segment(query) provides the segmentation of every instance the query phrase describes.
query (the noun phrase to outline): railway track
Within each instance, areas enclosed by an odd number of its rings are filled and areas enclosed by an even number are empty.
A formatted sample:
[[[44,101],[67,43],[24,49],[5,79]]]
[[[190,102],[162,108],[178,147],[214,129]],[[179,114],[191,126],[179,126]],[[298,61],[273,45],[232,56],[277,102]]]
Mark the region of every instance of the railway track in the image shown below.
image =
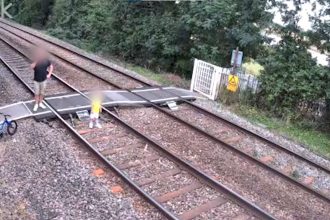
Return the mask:
[[[316,162],[305,157],[266,138],[260,135],[230,121],[213,113],[210,111],[197,105],[190,101],[182,99],[181,101],[187,104],[192,109],[190,110],[195,110],[220,122],[223,123],[232,128],[235,128],[239,130],[243,133],[254,137],[263,142],[267,144],[272,148],[282,151],[297,158],[302,161],[308,164],[312,165],[326,173],[330,175],[330,168]],[[123,76],[125,78],[120,78],[120,83],[113,82],[109,82],[109,80],[104,80],[102,77],[101,80],[111,84],[116,88],[123,89],[127,86],[127,89],[136,87],[129,84],[128,87],[126,84],[128,79],[138,82],[137,86],[156,86],[137,77],[118,70],[113,67],[98,60],[97,59],[82,53],[76,51],[58,43],[45,38],[43,38],[37,35],[9,24],[7,23],[3,23],[3,20],[0,20],[0,22],[25,33],[54,45],[79,57],[84,59],[95,63],[118,74]],[[92,73],[91,71],[85,68],[80,68],[89,73],[91,73],[98,78],[101,78],[94,72]],[[7,29],[6,30],[15,35],[18,36],[18,35]],[[36,44],[31,41],[23,38],[32,44]],[[71,61],[68,62],[75,66],[77,65]],[[57,57],[60,57],[56,53],[52,53]],[[123,85],[123,81],[125,84]],[[22,38],[21,36],[18,37]]]
[[[6,61],[8,65],[14,65],[17,72],[27,86],[32,87],[33,87],[33,70],[31,69],[29,60],[26,57],[12,49],[12,47],[8,45],[6,41],[0,40],[0,49],[2,58]],[[68,92],[69,90],[60,84],[55,80],[50,80],[49,83],[49,92],[53,94],[58,94]]]
[[[110,149],[102,150],[99,145],[103,143],[98,140],[103,137],[110,138],[109,134],[102,134],[102,132],[109,132],[109,129],[99,130],[97,134],[93,133],[83,125],[74,128],[48,103],[46,103],[49,108],[66,127],[95,154],[149,202],[157,208],[169,219],[191,219],[197,217],[204,219],[227,217],[222,215],[228,207],[236,210],[231,217],[255,219],[253,218],[270,219],[274,219],[272,216],[220,183],[214,180],[206,174],[172,154],[159,144],[136,130],[117,116],[107,109],[104,110],[108,117],[116,121],[116,124],[109,122],[103,125],[107,128],[117,129],[121,137],[125,137],[122,141],[125,145],[114,146]],[[29,63],[28,60],[22,61],[22,59],[11,59],[11,56],[3,56],[1,52],[0,56],[1,60],[7,67],[27,89],[32,94],[34,93],[28,78],[17,70],[23,63],[25,67]],[[56,83],[70,90],[79,93],[87,99],[89,99],[77,89],[55,74]],[[198,199],[197,205],[183,200],[190,199],[183,196],[191,194]],[[191,206],[181,208],[182,200]],[[214,209],[223,210],[223,212],[215,212],[219,215],[214,217]],[[169,182],[176,183],[175,187],[168,187]],[[157,187],[151,188],[150,184],[157,182]],[[176,201],[174,205],[168,205],[168,201]],[[130,142],[127,146],[127,136],[130,136]],[[7,47],[6,54],[12,54]]]
[[[212,133],[215,129],[204,124],[199,124],[194,121],[189,121],[189,117],[185,119],[184,114],[173,113],[160,108],[158,106],[154,106],[155,109],[165,115],[202,134],[244,158],[249,160],[287,180],[297,186],[307,191],[317,197],[329,203],[329,196],[323,191],[313,189],[313,186],[304,183],[303,179],[298,180],[289,173],[280,168],[272,166],[272,164],[267,161],[263,161],[264,157],[260,157],[250,150],[245,151],[244,146],[251,145],[257,141],[264,143],[266,147],[274,149],[278,152],[284,153],[305,164],[327,175],[330,173],[328,168],[291,151],[271,141],[226,120],[192,103],[182,100],[186,103],[185,111],[193,111],[197,114],[201,114],[209,120],[215,121],[224,128],[218,133]],[[95,62],[99,65],[112,71],[117,73],[117,75],[124,74],[123,77],[126,77],[124,81],[130,80],[134,80],[138,86],[149,86],[151,85],[137,78],[118,71],[114,69],[110,66],[94,59],[88,56],[72,50],[55,43],[56,46],[64,50],[89,61],[90,62]],[[56,52],[51,52],[54,56],[74,66],[79,69],[92,75],[115,88],[126,88],[121,85],[123,78],[116,83],[100,76],[86,67],[77,67],[73,58],[68,60],[62,59],[62,55]],[[24,39],[33,44],[33,42],[20,36],[7,28],[5,29],[18,37],[19,37]],[[223,135],[225,133],[235,134],[228,142],[228,138]],[[251,137],[255,138],[254,142],[245,142],[245,139],[251,139]],[[50,44],[54,44],[54,42],[46,39],[42,39]],[[276,151],[273,156],[271,154],[272,159],[276,161]],[[38,35],[32,34],[35,37],[41,38]],[[238,145],[234,145],[241,142],[244,144]],[[23,32],[30,34],[26,31]]]
[[[188,105],[188,109],[184,110],[193,111],[202,114],[210,121],[216,121],[222,128],[219,133],[215,134],[211,132],[215,129],[210,129],[199,121],[193,120],[190,118],[183,118],[184,114],[174,114],[155,105],[153,107],[172,118],[179,121],[184,125],[189,127],[203,134],[229,149],[234,151],[248,160],[252,161],[286,179],[292,183],[303,188],[308,191],[319,197],[329,201],[330,189],[318,190],[312,188],[314,187],[304,183],[304,178],[302,177],[298,180],[292,176],[296,171],[292,169],[288,171],[287,166],[272,166],[267,159],[270,160],[275,161],[280,152],[286,154],[298,161],[297,163],[301,162],[305,165],[312,169],[316,169],[328,175],[330,174],[329,168],[317,163],[298,154],[263,137],[244,128],[232,123],[227,120],[216,115],[205,109],[198,106],[191,102],[182,99],[183,102]],[[61,45],[27,32],[11,25],[12,27],[36,37],[56,46],[67,52],[69,52],[91,62],[95,62],[105,68],[107,68],[116,73],[123,76],[123,78],[111,76],[111,78],[119,78],[120,83],[111,81],[100,76],[85,67],[78,66],[72,59],[68,60],[62,58],[63,54],[59,54],[52,52],[52,55],[78,68],[83,71],[93,75],[102,81],[111,85],[112,87],[120,89],[125,89],[121,82],[127,82],[127,80],[133,80],[138,83],[139,86],[152,86],[151,84],[147,83],[142,80],[128,74],[116,70],[106,64],[91,58],[86,55],[79,53]],[[274,149],[271,155],[266,155],[263,153],[256,154],[255,149],[243,149],[248,143],[250,146],[255,144],[255,142],[261,142],[265,149]],[[20,36],[12,31],[5,28],[5,30],[23,39],[34,45],[35,43]],[[244,139],[249,139],[250,135],[254,138],[254,142],[244,142]],[[229,137],[222,134],[225,133],[234,134],[234,137]],[[324,191],[329,194],[329,195],[325,195]],[[229,139],[229,143],[225,141]]]

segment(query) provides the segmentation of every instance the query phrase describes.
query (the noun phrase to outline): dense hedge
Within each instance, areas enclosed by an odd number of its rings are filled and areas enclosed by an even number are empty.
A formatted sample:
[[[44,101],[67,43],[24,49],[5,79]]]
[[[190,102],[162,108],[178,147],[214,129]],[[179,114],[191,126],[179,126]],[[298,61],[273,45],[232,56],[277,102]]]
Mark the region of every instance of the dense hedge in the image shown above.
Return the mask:
[[[159,68],[165,71],[175,72],[179,74],[191,74],[192,62],[194,57],[221,65],[228,65],[231,51],[238,46],[245,52],[246,56],[255,58],[266,39],[261,34],[261,30],[269,25],[272,20],[272,14],[266,11],[268,2],[264,0],[219,0],[199,2],[181,2],[177,5],[173,2],[151,2],[104,0],[63,0],[49,1],[27,0],[17,19],[21,22],[33,26],[43,26],[47,20],[47,29],[55,35],[80,44],[93,50],[106,52],[123,58],[132,62],[152,68]]]
[[[261,87],[261,100],[258,101],[279,116],[288,115],[298,115],[297,108],[301,102],[323,101],[329,96],[330,88],[330,73],[329,68],[319,66],[307,51],[303,43],[297,43],[299,36],[293,37],[290,35],[284,35],[282,40],[279,45],[273,46],[269,53],[269,56],[259,59],[265,67],[264,74],[261,74],[260,78],[262,82]]]
[[[15,17],[21,23],[40,28],[45,28],[51,34],[93,51],[105,53],[150,68],[165,71],[169,71],[188,76],[192,73],[192,58],[198,58],[223,66],[228,66],[231,50],[238,46],[244,51],[245,57],[254,58],[264,66],[264,72],[260,77],[262,84],[262,89],[257,100],[258,105],[281,116],[296,114],[298,103],[326,99],[330,110],[330,73],[329,68],[319,67],[306,50],[311,43],[322,49],[329,51],[330,25],[318,17],[314,19],[314,29],[307,34],[301,32],[297,25],[298,13],[301,9],[300,3],[304,1],[317,1],[323,4],[322,16],[329,14],[329,8],[330,0],[294,0],[295,9],[288,8],[283,1],[275,0],[216,0],[189,2],[184,0],[178,4],[171,2],[144,2],[136,0],[119,1],[115,0],[12,0],[15,5],[13,10],[19,14]],[[282,11],[285,24],[284,28],[276,28],[272,22],[273,15],[268,11],[269,7],[275,5]],[[283,39],[279,45],[269,46],[267,37],[261,35],[262,31],[274,29]]]

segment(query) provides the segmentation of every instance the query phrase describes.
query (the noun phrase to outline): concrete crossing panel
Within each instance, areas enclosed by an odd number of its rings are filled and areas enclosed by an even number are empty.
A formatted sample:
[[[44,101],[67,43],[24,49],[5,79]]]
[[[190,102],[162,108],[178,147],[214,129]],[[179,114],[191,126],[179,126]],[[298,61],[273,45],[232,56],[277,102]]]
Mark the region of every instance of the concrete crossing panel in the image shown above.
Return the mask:
[[[163,104],[169,101],[176,101],[183,98],[188,100],[195,99],[197,96],[193,93],[187,90],[170,87],[160,88],[143,88],[130,91],[102,91],[104,96],[103,107],[127,106],[150,105],[149,101],[158,104]],[[87,99],[82,95],[78,93],[73,93],[69,94],[65,94],[46,97],[46,101],[50,104],[50,106],[63,115],[74,113],[77,111],[90,109],[90,100]],[[28,101],[26,102],[21,102],[5,106],[0,108],[0,112],[11,115],[14,120],[22,119],[33,116],[40,119],[54,116],[50,109],[43,109],[39,108],[35,113],[33,109],[35,102],[33,101]],[[88,92],[84,93],[88,96]]]
[[[24,102],[21,102],[17,103],[9,105],[2,107],[0,107],[0,112],[7,115],[10,115],[12,120],[17,120],[28,117],[32,116],[32,114],[30,110],[27,107]],[[1,119],[0,119],[1,122],[3,120]]]

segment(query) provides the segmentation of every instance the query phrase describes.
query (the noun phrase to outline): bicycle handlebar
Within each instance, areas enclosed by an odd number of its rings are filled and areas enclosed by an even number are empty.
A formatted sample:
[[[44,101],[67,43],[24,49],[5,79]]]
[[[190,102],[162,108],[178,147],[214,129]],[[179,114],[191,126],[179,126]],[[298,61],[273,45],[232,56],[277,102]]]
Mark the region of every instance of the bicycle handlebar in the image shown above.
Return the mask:
[[[11,115],[8,115],[0,112],[0,115],[3,115],[5,117],[11,117]]]

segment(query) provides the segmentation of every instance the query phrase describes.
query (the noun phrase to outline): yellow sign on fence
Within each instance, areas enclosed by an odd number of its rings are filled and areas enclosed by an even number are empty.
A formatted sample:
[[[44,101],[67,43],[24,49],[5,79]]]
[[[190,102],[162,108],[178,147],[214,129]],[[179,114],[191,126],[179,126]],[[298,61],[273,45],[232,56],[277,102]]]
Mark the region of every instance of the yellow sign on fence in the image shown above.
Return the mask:
[[[231,91],[232,92],[236,92],[239,86],[239,78],[237,76],[230,74],[228,77],[228,81],[227,90]]]

